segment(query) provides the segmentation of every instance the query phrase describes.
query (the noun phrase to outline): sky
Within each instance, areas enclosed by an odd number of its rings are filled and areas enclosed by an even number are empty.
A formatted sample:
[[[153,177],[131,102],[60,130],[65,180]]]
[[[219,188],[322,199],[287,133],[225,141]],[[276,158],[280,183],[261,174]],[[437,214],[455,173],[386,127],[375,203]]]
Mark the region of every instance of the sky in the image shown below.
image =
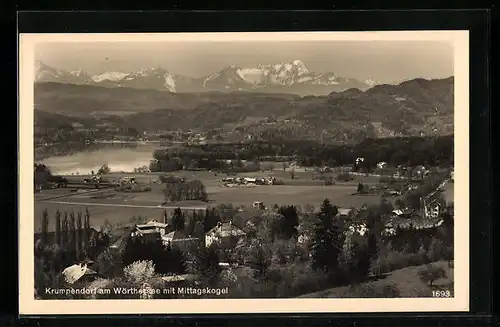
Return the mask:
[[[339,76],[363,80],[370,79],[380,82],[391,82],[412,78],[445,78],[454,75],[453,56],[453,46],[443,41],[300,41],[268,42],[262,41],[216,42],[197,41],[185,42],[138,42],[64,43],[46,43],[36,44],[35,58],[50,66],[68,71],[82,69],[90,74],[96,74],[108,71],[130,72],[145,68],[163,68],[172,73],[193,77],[203,77],[214,73],[224,67],[231,65],[243,67],[255,67],[260,64],[268,64],[301,60],[311,72],[332,72]]]

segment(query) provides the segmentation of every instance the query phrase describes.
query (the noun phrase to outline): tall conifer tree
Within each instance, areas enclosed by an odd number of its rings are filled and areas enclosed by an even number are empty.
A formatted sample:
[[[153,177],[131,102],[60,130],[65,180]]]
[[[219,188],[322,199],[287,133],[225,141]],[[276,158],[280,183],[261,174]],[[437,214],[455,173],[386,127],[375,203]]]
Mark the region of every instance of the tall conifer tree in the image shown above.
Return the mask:
[[[61,243],[61,214],[59,210],[56,211],[55,228],[55,244],[59,245],[60,247]]]
[[[313,269],[317,269],[322,271],[331,277],[335,272],[335,270],[338,266],[338,257],[342,250],[344,241],[344,236],[337,223],[336,217],[338,210],[334,205],[333,207],[327,198],[322,203],[320,211],[317,216],[317,220],[314,227],[314,233],[311,246],[312,262]]]

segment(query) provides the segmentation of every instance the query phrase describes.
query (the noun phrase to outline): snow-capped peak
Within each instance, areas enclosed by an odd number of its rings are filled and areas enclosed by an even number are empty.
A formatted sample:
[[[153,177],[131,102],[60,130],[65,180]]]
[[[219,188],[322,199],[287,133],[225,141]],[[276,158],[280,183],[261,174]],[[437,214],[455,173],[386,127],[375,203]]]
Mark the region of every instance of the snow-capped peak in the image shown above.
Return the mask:
[[[77,76],[81,76],[87,74],[82,70],[84,69],[80,68],[76,70],[70,72],[71,75]]]
[[[75,77],[79,77],[80,76],[69,72],[51,67],[38,59],[35,63],[35,81],[56,81],[61,79],[66,81],[70,80]]]
[[[114,81],[112,82],[118,81],[129,75],[129,73],[121,72],[105,72],[91,77],[92,80],[97,83],[101,82],[105,80]]]
[[[286,62],[280,62],[244,67],[234,64],[226,66],[219,71],[203,78],[192,78],[174,74],[159,66],[124,72],[120,71],[106,71],[90,75],[81,69],[69,71],[62,70],[48,66],[39,60],[35,61],[37,82],[51,82],[77,84],[98,84],[99,86],[165,90],[172,92],[199,92],[203,90],[263,90],[267,88],[273,91],[295,92],[304,86],[304,90],[324,89],[325,91],[333,89],[354,88],[365,89],[379,83],[369,79],[363,82],[356,80],[337,76],[331,72],[311,72],[301,60],[297,59]]]
[[[171,92],[176,92],[176,84],[175,79],[173,75],[167,72],[165,72],[163,76],[164,80],[164,84],[163,82],[164,87],[170,91]]]
[[[373,87],[374,86],[378,84],[379,84],[379,83],[371,79],[368,79],[363,82],[368,85]]]
[[[332,73],[319,74],[310,72],[301,60],[296,59],[290,62],[283,62],[271,64],[260,64],[255,67],[240,67],[233,65],[229,66],[218,72],[205,78],[203,85],[205,87],[215,87],[215,85],[231,85],[236,88],[236,84],[241,85],[241,83],[249,85],[253,88],[258,86],[273,85],[290,86],[294,84],[303,84],[334,85],[338,84],[337,77]]]

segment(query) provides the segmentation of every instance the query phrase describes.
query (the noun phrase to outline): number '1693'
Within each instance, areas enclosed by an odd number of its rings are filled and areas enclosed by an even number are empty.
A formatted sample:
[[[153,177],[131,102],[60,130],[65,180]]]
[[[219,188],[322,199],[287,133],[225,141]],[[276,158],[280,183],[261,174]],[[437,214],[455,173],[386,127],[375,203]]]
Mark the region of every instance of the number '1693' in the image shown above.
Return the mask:
[[[434,290],[432,291],[432,295],[433,297],[442,298],[447,298],[452,296],[451,292],[448,290]]]

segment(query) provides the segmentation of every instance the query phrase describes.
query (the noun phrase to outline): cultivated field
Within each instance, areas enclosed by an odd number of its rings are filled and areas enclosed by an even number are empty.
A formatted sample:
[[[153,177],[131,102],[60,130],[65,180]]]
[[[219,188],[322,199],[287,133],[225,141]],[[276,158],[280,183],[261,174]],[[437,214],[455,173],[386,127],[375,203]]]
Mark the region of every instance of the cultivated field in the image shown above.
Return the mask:
[[[239,186],[235,187],[225,187],[218,181],[227,175],[210,172],[177,172],[173,175],[199,179],[204,183],[209,199],[209,204],[198,201],[187,201],[162,205],[164,201],[163,189],[164,185],[152,183],[158,178],[159,173],[113,174],[105,175],[108,181],[119,179],[125,175],[136,177],[138,183],[147,184],[153,189],[149,192],[133,193],[116,192],[114,189],[98,190],[90,188],[84,189],[75,188],[48,190],[35,194],[35,231],[39,231],[41,227],[42,210],[47,209],[51,217],[58,209],[62,212],[83,211],[88,208],[92,218],[92,224],[98,227],[103,225],[105,221],[115,224],[119,223],[124,224],[130,223],[132,216],[139,216],[161,220],[164,210],[171,211],[178,206],[185,210],[191,211],[195,209],[203,210],[208,206],[215,206],[219,204],[230,204],[237,206],[251,207],[254,201],[261,201],[268,207],[279,205],[311,205],[318,207],[325,198],[329,199],[332,203],[340,207],[360,206],[364,204],[375,204],[380,202],[380,197],[376,195],[351,195],[356,192],[358,180],[368,184],[378,182],[378,177],[356,176],[356,181],[346,182],[338,182],[334,185],[328,186],[321,185],[319,181],[312,181],[312,172],[295,172],[295,179],[290,179],[290,172],[285,172],[281,171],[248,173],[237,175],[243,177],[247,176],[254,177],[267,176],[271,175],[284,182],[284,185],[267,185],[252,187]],[[76,182],[89,176],[68,176],[69,181]]]

